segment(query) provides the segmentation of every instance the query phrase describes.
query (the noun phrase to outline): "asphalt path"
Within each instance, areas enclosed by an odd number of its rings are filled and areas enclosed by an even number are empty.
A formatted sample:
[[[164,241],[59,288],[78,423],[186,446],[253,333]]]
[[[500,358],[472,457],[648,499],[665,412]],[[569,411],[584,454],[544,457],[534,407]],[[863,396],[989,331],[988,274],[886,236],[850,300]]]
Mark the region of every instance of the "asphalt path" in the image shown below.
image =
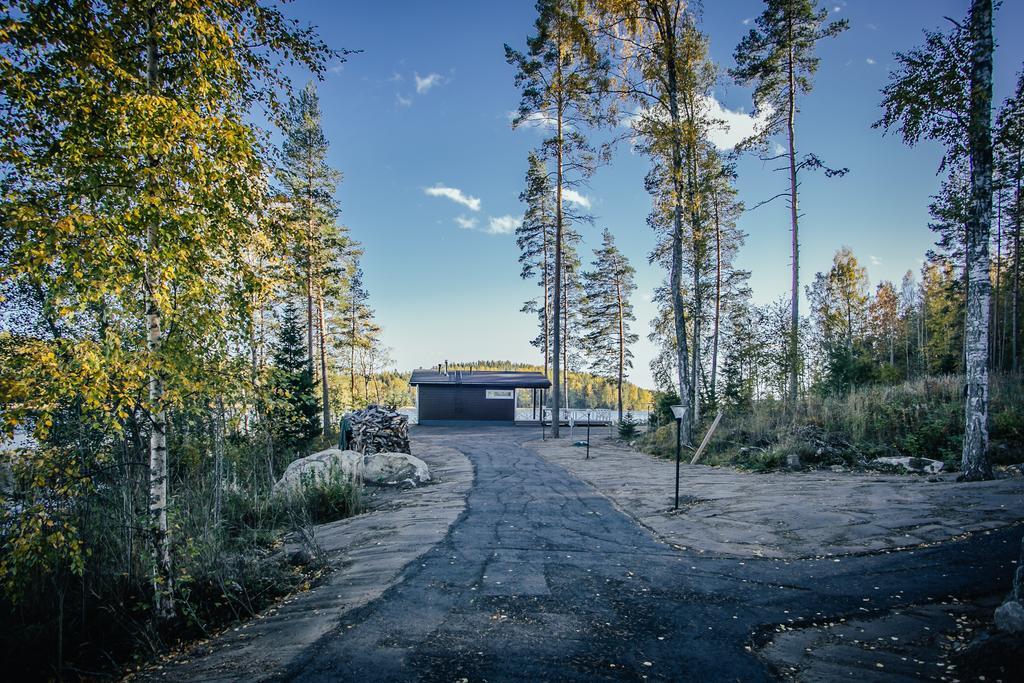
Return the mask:
[[[993,593],[1008,586],[1021,532],[1013,528],[928,547],[889,553],[783,561],[711,557],[667,546],[583,482],[520,444],[537,435],[518,428],[417,427],[417,437],[464,452],[475,468],[475,483],[468,496],[466,510],[438,545],[404,570],[401,581],[375,601],[351,613],[292,662],[285,680],[433,681],[590,680],[773,680],[775,671],[756,655],[757,646],[780,625],[791,627],[843,617],[865,617],[904,605]]]

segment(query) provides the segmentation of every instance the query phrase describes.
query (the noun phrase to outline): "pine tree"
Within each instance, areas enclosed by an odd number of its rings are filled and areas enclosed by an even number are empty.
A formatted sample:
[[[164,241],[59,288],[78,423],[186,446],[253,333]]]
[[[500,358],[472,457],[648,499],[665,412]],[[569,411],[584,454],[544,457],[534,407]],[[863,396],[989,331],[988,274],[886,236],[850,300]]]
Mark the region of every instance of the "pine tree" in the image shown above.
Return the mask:
[[[551,360],[551,319],[554,265],[554,243],[555,221],[554,199],[550,179],[545,162],[536,152],[530,152],[524,190],[520,194],[519,199],[527,205],[521,225],[516,229],[517,243],[520,250],[521,279],[536,278],[542,291],[539,304],[535,296],[524,304],[522,311],[536,313],[539,320],[539,335],[530,343],[542,351],[544,373],[547,377]]]
[[[273,350],[271,384],[273,397],[270,409],[270,418],[276,441],[286,449],[294,452],[302,449],[320,433],[318,421],[320,409],[316,395],[316,390],[309,361],[309,353],[303,338],[303,326],[297,306],[289,299],[283,309],[276,344]]]
[[[755,21],[756,25],[741,41],[733,54],[737,65],[730,73],[741,85],[753,84],[755,108],[769,117],[762,134],[763,139],[784,131],[787,144],[784,154],[787,160],[789,175],[788,199],[790,210],[792,256],[789,349],[790,358],[788,398],[792,404],[797,400],[799,365],[799,302],[798,173],[803,170],[823,167],[821,161],[812,154],[806,154],[798,161],[796,138],[796,119],[799,96],[811,92],[812,80],[820,61],[815,55],[816,44],[822,39],[838,35],[849,26],[845,20],[825,24],[829,10],[817,8],[817,0],[765,0],[765,9]],[[826,169],[826,175],[844,174],[845,170]]]
[[[554,132],[543,144],[543,158],[555,164],[555,183],[554,284],[552,295],[552,320],[563,320],[562,264],[566,223],[564,192],[570,184],[589,177],[594,172],[597,160],[595,152],[581,131],[585,126],[603,124],[608,117],[601,107],[601,98],[607,87],[608,64],[599,51],[584,18],[582,4],[572,0],[537,0],[536,34],[527,39],[527,53],[519,52],[506,45],[505,52],[508,63],[516,68],[515,84],[523,89],[518,112],[513,121],[513,127],[534,123],[539,119]],[[556,412],[561,405],[562,360],[556,351],[552,360],[552,407]],[[552,349],[563,349],[561,325],[553,325]],[[554,419],[552,426],[553,437],[559,437],[559,419]]]
[[[616,246],[612,234],[607,229],[602,232],[602,246],[594,251],[593,270],[583,274],[585,297],[583,303],[583,318],[584,332],[582,343],[585,354],[590,360],[590,370],[598,375],[615,381],[617,389],[617,404],[619,422],[623,420],[623,383],[632,364],[633,354],[630,347],[639,337],[630,331],[630,326],[635,320],[631,299],[636,287],[634,280],[635,270]]]
[[[328,376],[326,308],[333,308],[344,295],[343,265],[346,251],[351,245],[346,230],[336,223],[338,208],[333,196],[342,175],[327,163],[329,144],[321,125],[321,112],[318,94],[313,83],[309,83],[297,96],[291,99],[283,130],[282,163],[277,175],[284,190],[290,210],[290,220],[295,224],[298,238],[294,246],[296,272],[301,275],[306,303],[306,334],[308,348],[318,350],[319,354],[309,353],[310,372],[314,375],[315,354],[319,356],[319,379],[321,394],[322,428],[325,434],[332,430]]]
[[[1013,95],[1006,100],[1000,109],[996,123],[996,169],[1004,186],[1006,213],[1011,227],[1007,236],[1007,247],[1010,265],[1007,279],[1010,290],[1007,302],[1004,306],[1004,311],[1009,317],[1007,328],[1010,347],[1010,369],[1017,373],[1021,366],[1021,316],[1020,309],[1021,287],[1021,239],[1024,222],[1024,194],[1021,189],[1024,178],[1024,72],[1019,77]]]

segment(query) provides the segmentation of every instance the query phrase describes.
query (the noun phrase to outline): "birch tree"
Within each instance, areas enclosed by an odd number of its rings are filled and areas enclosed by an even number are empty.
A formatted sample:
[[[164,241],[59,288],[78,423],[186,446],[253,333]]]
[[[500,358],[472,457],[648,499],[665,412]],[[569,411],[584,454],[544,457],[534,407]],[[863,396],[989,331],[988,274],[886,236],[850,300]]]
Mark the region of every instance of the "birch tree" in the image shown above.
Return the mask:
[[[174,613],[168,480],[167,411],[204,382],[202,341],[225,324],[223,286],[232,270],[245,266],[237,252],[253,232],[253,217],[263,210],[265,168],[260,137],[247,118],[253,106],[263,104],[273,115],[277,110],[277,93],[289,86],[280,68],[283,61],[295,61],[319,74],[332,53],[308,31],[252,0],[216,1],[199,4],[22,2],[17,13],[6,14],[0,37],[0,108],[0,165],[3,169],[2,241],[8,251],[0,278],[40,282],[55,296],[44,304],[57,323],[83,306],[115,307],[138,322],[125,328],[128,338],[74,341],[56,347],[28,343],[23,350],[40,355],[28,401],[17,403],[6,424],[41,415],[36,434],[42,439],[56,396],[77,396],[76,403],[99,423],[114,427],[128,415],[143,378],[147,386],[143,406],[149,425],[150,513],[155,617],[166,619]],[[119,357],[114,375],[107,359]]]
[[[583,303],[583,347],[590,362],[590,369],[598,375],[615,381],[617,392],[616,402],[619,421],[623,420],[623,385],[628,370],[632,368],[633,353],[630,347],[639,339],[630,329],[631,323],[635,322],[631,298],[636,288],[634,280],[635,270],[616,246],[611,232],[605,229],[602,234],[602,246],[594,251],[593,270],[583,273],[585,297]]]
[[[796,138],[796,118],[799,111],[798,98],[811,92],[812,80],[821,60],[814,54],[818,41],[838,35],[849,26],[845,20],[827,23],[828,9],[819,9],[817,0],[765,0],[765,8],[755,21],[756,26],[741,41],[733,54],[737,66],[730,72],[740,85],[754,85],[755,112],[766,117],[766,124],[759,135],[762,140],[780,133],[784,135],[786,146],[782,155],[786,160],[789,176],[789,188],[787,196],[790,210],[791,242],[791,286],[789,346],[790,358],[788,398],[793,405],[797,401],[799,366],[799,233],[798,176],[801,171],[824,167],[821,161],[811,153],[798,156]],[[827,175],[842,175],[846,169],[824,169]]]
[[[585,20],[583,3],[579,0],[538,0],[534,35],[528,38],[526,53],[505,45],[506,61],[516,69],[515,84],[522,89],[522,98],[512,126],[540,125],[553,133],[542,144],[542,157],[554,164],[555,220],[554,243],[554,279],[552,295],[552,320],[563,319],[562,264],[566,221],[563,199],[566,189],[592,175],[596,167],[597,155],[585,138],[583,128],[604,124],[607,114],[602,110],[601,99],[606,88],[607,62],[601,55]],[[562,360],[556,351],[552,358],[552,406],[557,412],[562,400]],[[552,349],[563,349],[561,325],[553,325]],[[553,436],[559,437],[559,419],[554,419],[552,426]]]
[[[966,242],[968,277],[965,337],[965,428],[960,479],[966,481],[991,479],[993,474],[988,457],[988,415],[989,393],[988,370],[988,344],[991,288],[989,246],[992,205],[993,150],[991,124],[993,44],[992,29],[992,0],[973,0],[970,13],[971,67],[970,109],[968,132],[968,147],[971,165],[971,187],[972,209],[968,225]]]

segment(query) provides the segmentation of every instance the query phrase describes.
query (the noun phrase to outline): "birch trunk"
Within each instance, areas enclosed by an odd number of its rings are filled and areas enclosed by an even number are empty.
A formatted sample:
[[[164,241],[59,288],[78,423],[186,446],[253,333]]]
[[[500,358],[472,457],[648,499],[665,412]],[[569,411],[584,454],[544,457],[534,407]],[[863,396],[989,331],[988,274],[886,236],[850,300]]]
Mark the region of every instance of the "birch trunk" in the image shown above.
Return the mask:
[[[618,365],[617,397],[618,419],[621,424],[623,417],[623,400],[622,395],[623,389],[625,356],[624,317],[623,304],[621,286],[621,282],[616,282],[616,293],[618,320],[618,340],[619,344]]]
[[[713,201],[715,226],[716,270],[714,314],[712,344],[712,353],[710,383],[710,394],[717,408],[717,373],[720,325],[722,281],[722,256],[721,221],[718,198],[716,193]]]
[[[674,57],[670,59],[669,78],[670,117],[673,124],[672,159],[672,170],[674,190],[674,207],[670,283],[674,325],[676,340],[677,364],[680,404],[685,410],[687,418],[681,422],[679,439],[688,446],[692,441],[692,422],[689,386],[689,371],[688,346],[686,334],[685,304],[682,294],[682,239],[683,223],[682,190],[680,181],[683,170],[679,127],[680,123],[678,105],[676,100],[677,88],[675,72],[675,62]]]
[[[987,454],[988,446],[987,422],[989,393],[987,355],[991,288],[988,246],[991,220],[993,157],[991,132],[992,62],[992,0],[972,0],[970,27],[972,47],[971,80],[971,106],[969,126],[969,139],[971,158],[972,211],[967,234],[968,284],[965,329],[965,429],[960,479],[968,481],[991,479],[993,475]]]
[[[329,392],[327,377],[326,344],[326,333],[323,294],[319,289],[317,299],[320,365],[323,432],[325,436],[329,435],[332,431]]]
[[[154,554],[153,586],[155,615],[160,621],[173,617],[174,611],[170,537],[167,519],[168,489],[168,471],[166,433],[167,423],[164,402],[164,386],[158,362],[162,348],[162,315],[155,297],[163,284],[150,272],[146,272],[148,299],[147,308],[147,349],[153,366],[150,370],[148,389],[151,419],[149,454],[150,475],[149,492],[149,508]],[[158,51],[156,42],[155,9],[151,8],[147,22],[147,68],[146,75],[147,89],[150,94],[157,94],[159,87]],[[151,223],[147,229],[147,249],[153,257],[157,252],[157,226]],[[150,165],[155,166],[157,162],[151,157]],[[151,261],[147,267],[152,268],[157,265]]]

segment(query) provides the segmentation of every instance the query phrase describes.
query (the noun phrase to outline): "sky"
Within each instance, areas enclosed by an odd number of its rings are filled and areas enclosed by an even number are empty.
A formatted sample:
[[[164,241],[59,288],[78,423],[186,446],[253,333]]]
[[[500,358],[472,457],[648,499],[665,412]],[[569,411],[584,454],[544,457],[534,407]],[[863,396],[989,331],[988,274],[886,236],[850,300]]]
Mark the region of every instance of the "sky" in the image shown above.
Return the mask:
[[[510,119],[520,100],[512,68],[504,61],[504,43],[523,50],[536,16],[531,0],[369,3],[298,0],[285,6],[287,15],[316,26],[330,47],[362,50],[342,63],[332,63],[319,87],[330,163],[345,174],[337,192],[342,222],[364,246],[365,281],[394,364],[403,371],[458,360],[497,359],[541,363],[540,353],[528,343],[536,334],[536,317],[519,312],[523,302],[537,294],[536,283],[520,280],[514,229],[525,208],[519,203],[529,152],[544,138],[541,129],[511,129]],[[830,166],[850,168],[845,178],[805,174],[801,188],[801,282],[828,268],[836,248],[849,245],[867,269],[873,286],[883,279],[898,281],[908,269],[917,271],[934,238],[927,227],[929,199],[942,180],[936,175],[941,149],[930,142],[909,149],[896,137],[871,128],[880,115],[880,91],[894,65],[893,53],[922,43],[922,29],[945,28],[945,17],[964,18],[969,0],[835,0],[824,5],[835,19],[849,19],[850,30],[820,45],[821,62],[813,91],[802,99],[797,122],[797,152],[813,152]],[[642,386],[653,387],[648,364],[656,351],[646,338],[655,309],[649,298],[664,274],[646,261],[655,239],[645,220],[652,203],[642,184],[650,161],[623,144],[574,199],[597,218],[593,226],[584,226],[582,254],[588,266],[605,227],[637,269],[635,366],[630,378]],[[733,50],[763,6],[756,0],[705,2],[700,27],[709,38],[711,55],[723,74],[713,96],[732,128],[719,134],[715,144],[732,145],[750,127],[751,91],[728,81]],[[781,201],[744,213],[738,224],[748,237],[736,264],[750,271],[754,303],[763,304],[788,293],[790,272],[788,207]],[[995,103],[1010,95],[1024,60],[1024,49],[1013,33],[1024,25],[1024,3],[1011,0],[996,13]],[[771,170],[777,165],[746,156],[737,164],[739,197],[749,208],[787,188],[786,174]],[[291,73],[297,88],[310,79],[309,73]]]

